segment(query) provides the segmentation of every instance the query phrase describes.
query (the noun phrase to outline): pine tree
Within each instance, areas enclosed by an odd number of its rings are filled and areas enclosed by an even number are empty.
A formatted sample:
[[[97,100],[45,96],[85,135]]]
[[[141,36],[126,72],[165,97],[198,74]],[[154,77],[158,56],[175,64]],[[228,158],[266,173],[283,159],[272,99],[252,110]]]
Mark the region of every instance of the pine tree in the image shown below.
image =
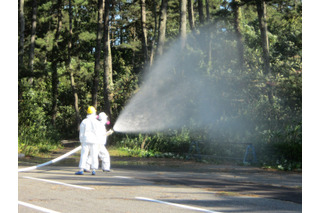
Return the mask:
[[[92,104],[97,110],[98,100],[98,90],[99,84],[100,64],[101,44],[102,37],[103,23],[103,16],[104,6],[105,0],[98,0],[98,11],[97,30],[96,46],[95,51],[95,59],[94,76],[93,80],[92,97]]]
[[[193,0],[188,0],[188,13],[189,25],[192,32],[195,27],[194,15],[193,6]]]
[[[110,35],[109,25],[110,21],[109,19],[110,13],[109,14],[110,6],[110,2],[109,0],[105,0],[104,17],[104,66],[103,85],[104,105],[104,109],[109,118],[112,120],[112,112],[110,104],[111,94],[110,94],[112,87],[113,89],[112,67],[112,59]]]
[[[30,44],[29,57],[29,72],[31,76],[29,79],[29,83],[32,84],[33,80],[32,74],[33,75],[34,64],[34,60],[35,42],[36,31],[37,19],[37,0],[33,0],[32,9],[32,28]]]
[[[186,22],[187,10],[187,0],[180,0],[180,34],[181,44],[181,48],[183,49],[185,48],[187,35],[186,30],[187,26],[186,28],[187,20]]]
[[[237,40],[237,47],[239,59],[238,58],[240,66],[242,69],[243,67],[245,62],[244,61],[244,52],[243,37],[241,32],[240,21],[241,17],[240,0],[233,0],[231,6],[233,12],[234,24],[235,35]]]
[[[162,55],[163,54],[163,50],[165,41],[166,28],[167,20],[167,8],[168,4],[167,0],[162,0],[161,9],[161,13],[159,23],[159,33],[158,40],[157,53],[158,55]]]
[[[51,58],[52,64],[51,62],[52,80],[52,111],[51,109],[52,122],[53,126],[55,126],[58,106],[57,104],[58,94],[58,81],[59,83],[58,75],[59,50],[60,52],[58,40],[60,36],[62,24],[62,14],[61,10],[62,6],[62,1],[58,0],[56,7],[57,11],[57,22],[56,29],[53,41],[53,45],[52,49]]]
[[[69,28],[68,51],[68,55],[67,64],[70,77],[70,79],[72,91],[74,98],[75,119],[77,126],[78,131],[79,129],[81,120],[79,112],[79,100],[74,77],[74,73],[71,62],[72,57],[73,41],[72,43],[73,37],[73,33],[72,28],[73,24],[72,21],[73,17],[72,2],[73,1],[69,0],[69,6],[68,10],[69,14]]]
[[[148,48],[147,37],[146,20],[146,5],[145,0],[140,0],[141,8],[141,17],[142,35],[142,46],[144,59],[144,63],[147,64],[148,60]]]
[[[24,0],[19,0],[19,47],[18,62],[19,74],[23,74],[22,73],[24,70],[24,65],[23,61],[24,55],[24,45],[25,29],[25,25],[24,8]]]

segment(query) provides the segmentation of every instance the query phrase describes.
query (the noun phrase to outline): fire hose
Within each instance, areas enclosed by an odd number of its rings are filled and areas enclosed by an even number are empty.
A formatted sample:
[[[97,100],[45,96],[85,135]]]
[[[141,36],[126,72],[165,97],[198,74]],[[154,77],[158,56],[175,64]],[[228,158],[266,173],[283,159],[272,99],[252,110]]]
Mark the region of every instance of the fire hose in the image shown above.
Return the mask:
[[[50,164],[55,163],[71,155],[80,150],[81,150],[81,146],[79,146],[74,149],[63,155],[52,160],[35,166],[19,169],[18,172],[23,172],[33,170]]]

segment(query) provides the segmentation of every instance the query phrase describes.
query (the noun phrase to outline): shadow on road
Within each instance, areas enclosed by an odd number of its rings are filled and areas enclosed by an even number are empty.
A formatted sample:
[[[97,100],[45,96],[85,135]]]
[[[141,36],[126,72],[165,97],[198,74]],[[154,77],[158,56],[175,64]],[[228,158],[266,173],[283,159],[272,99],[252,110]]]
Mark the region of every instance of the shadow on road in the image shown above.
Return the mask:
[[[36,172],[43,173],[48,171],[52,174],[51,178],[57,180],[78,180],[80,185],[135,186],[144,185],[148,184],[160,186],[165,185],[181,185],[191,187],[203,188],[211,192],[215,192],[222,195],[260,197],[293,202],[298,204],[302,204],[302,180],[301,173],[274,171],[269,171],[254,167],[230,165],[213,165],[190,161],[167,159],[147,158],[111,157],[111,161],[113,172],[109,173],[105,173],[99,172],[95,177],[89,174],[82,176],[75,176],[74,173],[77,169],[79,161],[79,153],[48,167],[41,168]],[[18,159],[19,166],[31,166],[51,160],[47,158],[26,158]],[[125,179],[112,180],[112,176],[123,174],[132,178],[136,181],[129,181]],[[53,154],[53,158],[72,149],[75,145],[73,144],[61,151]],[[66,171],[70,171],[70,176],[66,175]]]

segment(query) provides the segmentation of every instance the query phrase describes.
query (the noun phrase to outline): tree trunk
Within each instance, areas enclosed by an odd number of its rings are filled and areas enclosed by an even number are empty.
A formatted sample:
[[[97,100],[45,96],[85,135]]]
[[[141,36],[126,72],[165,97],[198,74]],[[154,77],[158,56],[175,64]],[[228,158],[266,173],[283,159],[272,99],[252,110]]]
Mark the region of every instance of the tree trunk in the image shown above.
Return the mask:
[[[145,67],[148,62],[148,50],[147,37],[146,20],[146,9],[145,0],[141,0],[141,16],[142,34],[142,46],[144,58],[144,61]]]
[[[137,73],[139,72],[137,68],[136,70],[136,63],[137,65],[136,60],[136,50],[133,49],[132,52],[132,57],[131,61],[133,69],[134,72]],[[136,35],[136,27],[133,27],[132,32],[132,36],[134,44],[136,41],[137,36]]]
[[[199,16],[200,24],[204,24],[204,20],[203,7],[203,0],[198,0],[198,6]]]
[[[194,17],[193,4],[193,0],[188,0],[188,15],[189,23],[191,31],[193,31],[194,27],[195,29]]]
[[[209,1],[207,0],[205,0],[206,4],[206,20],[208,23],[210,19],[209,6]]]
[[[73,20],[72,5],[71,0],[69,0],[69,30],[68,49],[68,61],[67,61],[70,78],[72,91],[73,92],[74,100],[74,106],[76,114],[75,117],[78,131],[79,129],[81,120],[79,111],[78,102],[78,96],[76,87],[74,79],[74,75],[71,63],[71,53],[73,45],[72,42],[73,33],[72,30],[72,18]]]
[[[187,0],[180,0],[180,33],[181,45],[181,49],[184,49],[186,42],[186,37],[187,39],[186,32],[186,26],[187,20],[186,22],[187,5]]]
[[[57,111],[57,107],[58,89],[58,77],[57,68],[59,57],[59,50],[58,41],[60,34],[62,24],[62,20],[61,5],[62,5],[61,0],[58,0],[57,4],[58,14],[58,19],[57,26],[54,39],[53,41],[52,56],[52,65],[51,63],[52,69],[52,113],[51,111],[52,119],[52,123],[54,127],[55,125]]]
[[[166,28],[167,16],[167,7],[168,3],[167,0],[162,0],[161,9],[161,13],[159,23],[159,29],[158,34],[159,32],[158,40],[157,53],[158,55],[162,55],[163,53],[163,49],[165,41]]]
[[[111,44],[112,48],[114,46],[115,38],[115,30],[113,30],[109,29],[111,30],[110,34],[111,38]],[[115,12],[111,13],[111,26],[113,26],[113,23],[116,23],[115,18],[115,13],[113,13]],[[111,6],[111,11],[115,11],[115,3],[113,0]]]
[[[244,66],[244,51],[243,38],[241,33],[240,24],[241,14],[240,5],[239,7],[240,0],[233,0],[232,5],[231,5],[234,16],[234,26],[235,34],[237,42],[238,56],[239,63],[241,68],[245,67]]]
[[[96,41],[95,56],[94,76],[93,82],[92,99],[92,104],[97,110],[97,104],[98,106],[97,99],[99,82],[100,65],[101,45],[102,36],[103,24],[103,20],[104,0],[98,0],[98,14],[97,33]]]
[[[211,70],[212,68],[212,41],[211,36],[209,36],[208,49],[208,66]],[[208,34],[211,35],[211,33]]]
[[[264,70],[265,75],[267,76],[271,75],[270,63],[269,54],[269,44],[267,30],[267,24],[266,5],[265,0],[256,0],[257,9],[259,22],[259,26],[261,35],[261,43],[263,52]],[[267,83],[267,89],[268,97],[270,104],[273,104],[273,93],[272,88],[270,83],[271,82]]]
[[[25,26],[24,9],[24,0],[19,0],[19,21],[20,25],[19,34],[19,43],[18,64],[18,68],[20,75],[24,70],[23,60],[24,52],[24,38]]]
[[[266,8],[266,4],[264,0],[256,0],[257,6],[258,15],[260,32],[261,34],[261,42],[263,53],[264,68],[264,72],[265,74],[269,74],[271,73],[270,69],[269,50],[269,44],[267,30],[267,23]]]
[[[28,79],[30,85],[32,84],[33,80],[32,74],[33,74],[34,55],[35,43],[36,28],[37,22],[37,0],[33,0],[32,11],[32,24],[31,39],[30,44],[29,61],[29,71],[31,78],[30,76],[29,81]]]
[[[152,44],[151,49],[150,57],[149,66],[152,67],[154,56],[155,48],[155,44],[157,32],[158,29],[157,24],[157,2],[154,0],[153,1],[153,5],[154,21],[154,28]]]
[[[104,81],[103,85],[104,103],[104,108],[105,112],[112,121],[112,113],[110,104],[111,96],[110,92],[113,86],[112,71],[112,59],[110,42],[109,29],[109,21],[110,23],[109,17],[109,13],[110,5],[109,0],[106,0],[105,3],[104,25],[104,70],[103,81]]]

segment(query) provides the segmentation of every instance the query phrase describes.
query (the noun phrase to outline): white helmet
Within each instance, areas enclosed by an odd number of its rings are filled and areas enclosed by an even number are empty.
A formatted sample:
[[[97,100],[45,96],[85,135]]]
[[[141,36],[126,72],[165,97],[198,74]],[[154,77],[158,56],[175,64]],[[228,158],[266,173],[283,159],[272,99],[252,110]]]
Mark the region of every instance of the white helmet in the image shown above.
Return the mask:
[[[101,121],[106,121],[108,117],[106,114],[107,113],[102,112],[100,113],[99,114],[98,120],[99,119]]]

